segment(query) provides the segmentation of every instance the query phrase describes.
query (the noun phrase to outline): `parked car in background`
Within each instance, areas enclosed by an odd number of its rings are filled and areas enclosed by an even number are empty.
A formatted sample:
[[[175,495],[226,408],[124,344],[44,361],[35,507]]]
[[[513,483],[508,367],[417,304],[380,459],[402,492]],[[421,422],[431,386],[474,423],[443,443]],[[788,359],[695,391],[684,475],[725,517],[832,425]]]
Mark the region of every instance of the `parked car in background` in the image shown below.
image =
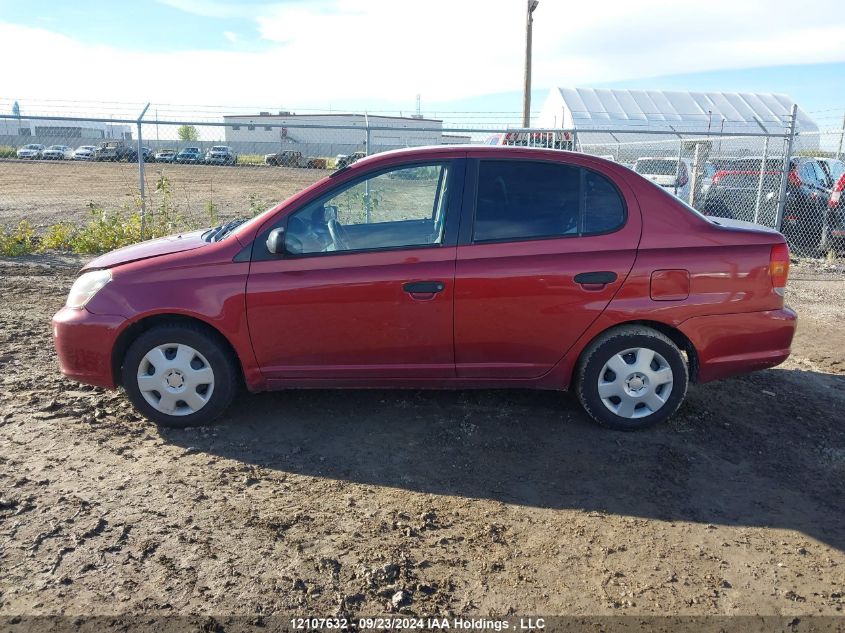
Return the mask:
[[[156,162],[171,163],[175,161],[177,154],[177,150],[173,149],[163,149],[155,153],[154,158]]]
[[[797,315],[783,304],[790,260],[784,237],[776,231],[726,219],[710,220],[646,179],[617,164],[574,153],[523,148],[462,145],[381,152],[334,173],[251,220],[240,219],[209,229],[132,245],[87,262],[51,326],[62,372],[72,379],[110,389],[122,385],[138,412],[159,424],[186,427],[210,422],[225,411],[243,382],[250,391],[318,386],[322,388],[456,388],[525,387],[574,391],[588,414],[603,426],[633,431],[668,419],[684,400],[689,385],[774,366],[788,358]]]
[[[94,156],[94,160],[99,161],[120,161],[124,160],[130,162],[137,161],[137,150],[132,146],[122,141],[106,141],[98,145],[95,150]]]
[[[43,150],[42,154],[42,158],[46,160],[61,160],[73,158],[73,148],[66,145],[52,145]]]
[[[692,170],[691,162],[685,158],[680,160],[676,157],[639,157],[634,164],[634,171],[663,188],[685,202],[689,202],[690,192],[690,177]]]
[[[815,159],[821,166],[828,177],[830,187],[833,187],[839,180],[842,175],[845,174],[845,162],[834,158],[816,157]]]
[[[186,164],[197,164],[202,162],[203,156],[199,147],[186,147],[177,153],[175,159],[175,163]]]
[[[355,163],[359,160],[366,157],[366,152],[358,151],[348,155],[342,154],[338,154],[336,158],[336,168],[341,169]]]
[[[45,146],[42,144],[27,144],[17,150],[16,154],[18,159],[32,159],[34,160],[41,159]]]
[[[761,175],[760,170],[742,170],[722,169],[715,174],[702,211],[706,215],[759,223],[779,229],[793,247],[814,250],[824,243],[823,228],[831,195],[826,174],[816,159],[795,157],[791,160],[787,180],[786,197],[781,225],[777,227],[777,212],[783,173],[779,170],[768,170]],[[761,197],[758,205],[758,190]]]
[[[712,185],[713,179],[717,171],[715,165],[708,161],[703,164],[703,171],[701,175],[700,197],[699,200],[705,199],[709,190]]]
[[[264,161],[266,165],[273,166],[296,167],[300,166],[302,159],[302,154],[298,151],[287,150],[266,154],[264,156]]]
[[[823,238],[822,250],[836,254],[845,250],[845,173],[842,173],[834,184],[831,194],[829,198]]]
[[[145,162],[155,162],[155,154],[152,149],[148,147],[142,146],[142,152],[143,158]]]
[[[762,174],[762,184],[760,171],[719,170],[716,174],[701,209],[705,215],[759,223],[766,226],[775,227],[777,216],[777,210],[781,179],[781,173],[777,171],[767,171]],[[757,205],[758,189],[761,193],[759,206]],[[793,195],[792,200],[796,199]]]
[[[521,131],[509,131],[509,132],[494,134],[486,139],[485,144],[490,145],[529,147],[552,149],[574,150],[574,139],[572,133],[568,131],[535,131],[531,132]]]
[[[77,148],[73,153],[73,160],[94,160],[96,147],[89,145],[85,145]]]
[[[213,146],[205,153],[205,162],[209,164],[230,165],[235,165],[237,162],[238,156],[229,146]]]

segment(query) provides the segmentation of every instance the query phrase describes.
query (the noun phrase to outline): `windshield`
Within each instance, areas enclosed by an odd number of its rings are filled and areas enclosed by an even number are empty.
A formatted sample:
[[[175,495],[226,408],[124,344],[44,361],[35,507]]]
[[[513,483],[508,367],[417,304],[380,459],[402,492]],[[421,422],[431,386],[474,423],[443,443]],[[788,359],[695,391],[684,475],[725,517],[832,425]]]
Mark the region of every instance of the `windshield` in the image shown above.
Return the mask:
[[[635,172],[642,174],[675,176],[678,170],[678,164],[677,160],[661,159],[638,159],[635,164]]]
[[[228,147],[226,146],[213,146],[210,151],[218,151],[220,152],[224,151],[228,151]]]
[[[29,145],[25,145],[23,149],[39,149],[39,145],[35,144],[27,144]]]
[[[186,153],[198,153],[200,149],[196,148],[188,147],[190,148],[186,148],[181,152]]]

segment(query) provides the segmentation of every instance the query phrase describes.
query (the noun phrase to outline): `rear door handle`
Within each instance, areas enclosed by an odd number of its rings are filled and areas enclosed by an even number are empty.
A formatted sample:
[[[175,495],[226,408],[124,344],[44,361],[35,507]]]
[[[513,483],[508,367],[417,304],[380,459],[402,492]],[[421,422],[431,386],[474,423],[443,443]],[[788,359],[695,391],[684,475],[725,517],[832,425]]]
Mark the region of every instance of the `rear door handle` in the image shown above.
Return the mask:
[[[574,278],[575,282],[582,285],[604,285],[615,282],[617,278],[617,273],[610,271],[594,271],[576,274]]]
[[[440,281],[419,281],[405,283],[403,286],[404,291],[410,294],[435,294],[443,291],[445,287],[444,283]]]

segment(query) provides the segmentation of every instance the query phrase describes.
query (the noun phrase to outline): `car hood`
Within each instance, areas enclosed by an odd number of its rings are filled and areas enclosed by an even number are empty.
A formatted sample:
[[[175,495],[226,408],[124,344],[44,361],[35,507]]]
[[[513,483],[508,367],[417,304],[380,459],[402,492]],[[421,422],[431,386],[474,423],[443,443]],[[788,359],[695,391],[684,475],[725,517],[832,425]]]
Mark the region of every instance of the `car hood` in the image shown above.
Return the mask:
[[[135,261],[191,250],[202,247],[209,244],[203,240],[202,235],[206,230],[201,230],[188,233],[179,234],[150,240],[112,251],[94,259],[85,266],[83,270],[109,268]]]

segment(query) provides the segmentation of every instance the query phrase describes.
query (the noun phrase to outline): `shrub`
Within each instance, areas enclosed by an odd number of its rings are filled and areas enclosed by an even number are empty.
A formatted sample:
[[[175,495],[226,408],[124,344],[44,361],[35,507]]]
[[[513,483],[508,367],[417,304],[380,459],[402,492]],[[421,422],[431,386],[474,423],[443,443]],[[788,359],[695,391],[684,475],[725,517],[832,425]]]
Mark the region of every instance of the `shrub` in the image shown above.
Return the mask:
[[[73,245],[78,231],[76,227],[67,223],[59,223],[48,227],[47,231],[41,239],[39,250],[73,250]]]
[[[210,199],[205,205],[205,209],[207,213],[209,218],[209,222],[211,226],[215,226],[218,224],[219,210],[217,206]]]
[[[141,240],[141,218],[138,212],[127,213],[113,212],[106,211],[90,202],[91,219],[88,223],[73,234],[70,242],[71,250],[78,253],[89,254],[97,254],[132,244]]]
[[[16,155],[16,150],[13,146],[5,145],[0,145],[0,158],[15,158],[17,154]]]
[[[263,155],[255,154],[238,154],[237,165],[265,165],[265,160]]]
[[[34,249],[34,230],[31,224],[27,221],[23,219],[13,231],[7,232],[4,228],[0,228],[0,255],[7,256],[18,256],[32,253]]]

